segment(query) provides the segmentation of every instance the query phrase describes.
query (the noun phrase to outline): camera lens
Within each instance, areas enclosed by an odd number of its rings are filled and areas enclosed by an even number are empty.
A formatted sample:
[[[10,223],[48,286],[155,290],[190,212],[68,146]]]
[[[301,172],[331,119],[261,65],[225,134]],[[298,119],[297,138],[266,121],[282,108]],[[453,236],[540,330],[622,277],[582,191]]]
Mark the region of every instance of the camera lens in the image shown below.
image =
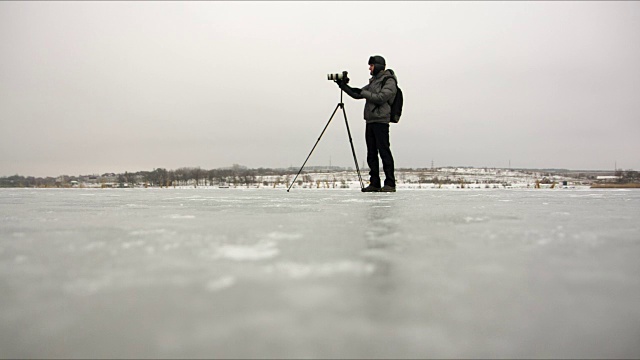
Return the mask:
[[[336,73],[328,74],[327,77],[328,80],[343,80],[347,79],[347,74],[349,73],[346,71],[341,72],[343,73]]]

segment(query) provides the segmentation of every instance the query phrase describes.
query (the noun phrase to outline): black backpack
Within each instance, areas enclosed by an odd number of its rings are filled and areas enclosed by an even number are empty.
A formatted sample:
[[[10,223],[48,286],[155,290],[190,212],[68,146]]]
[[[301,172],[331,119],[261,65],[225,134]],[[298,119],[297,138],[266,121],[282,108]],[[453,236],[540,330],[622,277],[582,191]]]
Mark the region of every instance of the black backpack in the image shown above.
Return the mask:
[[[393,123],[398,123],[400,119],[402,113],[403,101],[403,94],[401,89],[397,85],[397,79],[396,81],[397,91],[394,98],[393,102],[391,103],[390,120]],[[385,82],[392,77],[388,76],[382,80],[381,87],[384,87]]]

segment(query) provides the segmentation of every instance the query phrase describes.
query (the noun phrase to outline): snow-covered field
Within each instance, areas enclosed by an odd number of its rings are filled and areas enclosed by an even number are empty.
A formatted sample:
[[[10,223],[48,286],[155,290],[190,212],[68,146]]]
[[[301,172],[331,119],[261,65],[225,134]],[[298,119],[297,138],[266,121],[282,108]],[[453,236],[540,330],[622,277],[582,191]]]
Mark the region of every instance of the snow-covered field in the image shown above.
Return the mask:
[[[225,189],[22,189],[0,190],[0,358],[93,357],[161,358],[300,357],[326,358],[525,357],[640,358],[640,190],[546,189],[403,189],[391,194],[364,194],[355,189]]]
[[[453,189],[457,188],[480,189],[507,188],[534,188],[538,182],[544,188],[575,187],[589,187],[593,180],[586,179],[584,174],[570,176],[539,171],[532,171],[489,168],[459,168],[449,167],[408,171],[399,169],[395,173],[397,187],[407,189]],[[167,181],[168,187],[175,188],[288,188],[291,184],[293,188],[349,188],[356,189],[360,188],[356,170],[326,171],[316,172],[304,172],[297,176],[290,174],[245,176],[236,174],[228,176],[224,180],[201,175],[199,179]],[[127,183],[125,177],[120,177],[114,174],[105,174],[105,176],[96,175],[70,178],[59,177],[58,187],[89,188],[137,188],[158,187],[161,182],[139,175],[132,184]],[[368,170],[362,169],[361,174],[366,185],[369,179]]]

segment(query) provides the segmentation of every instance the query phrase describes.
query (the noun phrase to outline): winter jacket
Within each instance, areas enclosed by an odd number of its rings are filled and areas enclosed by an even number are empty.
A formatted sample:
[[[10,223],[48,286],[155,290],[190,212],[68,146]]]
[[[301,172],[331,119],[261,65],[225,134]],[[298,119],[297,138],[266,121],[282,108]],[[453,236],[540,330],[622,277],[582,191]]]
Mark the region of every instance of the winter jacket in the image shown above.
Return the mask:
[[[352,88],[345,84],[341,84],[341,89],[350,96],[355,99],[366,99],[366,103],[364,109],[364,118],[367,123],[390,123],[391,102],[392,103],[397,91],[397,79],[392,69],[387,69],[370,78],[369,84],[360,89],[356,88]],[[385,77],[392,77],[385,82],[384,87],[382,87],[382,82]]]

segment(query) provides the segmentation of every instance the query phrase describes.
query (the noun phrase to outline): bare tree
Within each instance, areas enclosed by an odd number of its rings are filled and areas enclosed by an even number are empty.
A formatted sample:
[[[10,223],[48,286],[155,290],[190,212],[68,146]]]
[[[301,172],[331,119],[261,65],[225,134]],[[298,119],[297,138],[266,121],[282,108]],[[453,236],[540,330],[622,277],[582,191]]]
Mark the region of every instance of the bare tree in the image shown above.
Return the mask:
[[[191,171],[192,176],[195,181],[194,187],[196,187],[200,184],[200,180],[204,178],[205,176],[205,172],[199,167],[195,167],[197,168],[192,168]]]

